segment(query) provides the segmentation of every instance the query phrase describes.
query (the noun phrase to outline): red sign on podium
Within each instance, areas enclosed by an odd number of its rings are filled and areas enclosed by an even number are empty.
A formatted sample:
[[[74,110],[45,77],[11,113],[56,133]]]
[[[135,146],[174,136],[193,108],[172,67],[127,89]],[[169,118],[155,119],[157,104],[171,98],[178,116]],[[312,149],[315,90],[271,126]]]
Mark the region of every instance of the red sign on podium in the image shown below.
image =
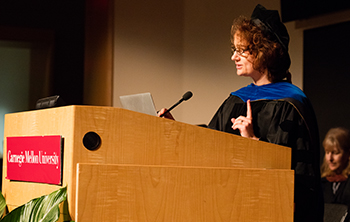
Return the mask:
[[[55,136],[31,136],[11,137],[7,137],[7,179],[11,180],[33,182],[52,184],[61,185],[62,181],[62,137],[54,135]]]

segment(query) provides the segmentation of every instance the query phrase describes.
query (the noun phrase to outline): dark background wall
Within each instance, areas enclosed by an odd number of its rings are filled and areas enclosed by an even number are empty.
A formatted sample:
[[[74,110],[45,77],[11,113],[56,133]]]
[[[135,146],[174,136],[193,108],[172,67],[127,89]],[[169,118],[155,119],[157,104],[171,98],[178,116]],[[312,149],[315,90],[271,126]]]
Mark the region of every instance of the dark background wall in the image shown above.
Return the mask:
[[[343,10],[350,7],[350,1],[346,0],[281,0],[282,21],[285,22],[293,21],[302,19],[306,19],[311,17],[338,11]]]
[[[53,73],[52,80],[52,87],[51,91],[52,95],[59,95],[63,98],[67,105],[74,104],[82,104],[83,100],[83,85],[84,63],[84,37],[85,15],[85,1],[83,0],[28,0],[0,0],[0,26],[22,28],[28,28],[50,30],[54,32],[54,43],[52,71]],[[41,81],[39,78],[37,81]]]
[[[338,24],[304,31],[304,91],[311,100],[315,110],[318,121],[321,141],[322,141],[329,128],[334,127],[342,126],[350,129],[350,119],[348,116],[350,108],[350,68],[349,64],[350,58],[350,46],[349,42],[350,36],[350,22],[347,22]],[[323,155],[322,147],[321,151]]]

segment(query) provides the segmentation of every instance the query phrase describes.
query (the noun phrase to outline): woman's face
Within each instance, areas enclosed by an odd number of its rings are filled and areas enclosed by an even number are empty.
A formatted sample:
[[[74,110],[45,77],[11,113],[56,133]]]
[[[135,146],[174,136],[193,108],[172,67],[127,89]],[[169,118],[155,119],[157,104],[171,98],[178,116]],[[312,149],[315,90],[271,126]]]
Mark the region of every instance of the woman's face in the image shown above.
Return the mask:
[[[234,43],[231,60],[235,62],[238,76],[245,76],[250,77],[256,82],[260,79],[262,75],[259,71],[254,69],[253,67],[253,63],[255,59],[253,55],[251,54],[250,53],[248,49],[248,45],[246,41],[240,37],[239,33],[235,33],[234,36]]]
[[[330,169],[331,170],[336,173],[339,174],[346,168],[348,160],[349,160],[349,154],[345,153],[344,152],[344,151],[336,146],[325,147],[325,158]]]

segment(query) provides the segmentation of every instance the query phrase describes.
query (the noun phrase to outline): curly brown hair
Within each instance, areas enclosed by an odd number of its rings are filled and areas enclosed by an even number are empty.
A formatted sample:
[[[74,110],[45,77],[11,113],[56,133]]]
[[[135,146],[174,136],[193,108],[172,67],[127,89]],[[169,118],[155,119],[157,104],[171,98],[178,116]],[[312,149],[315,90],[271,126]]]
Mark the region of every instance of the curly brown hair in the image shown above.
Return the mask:
[[[234,37],[236,33],[238,35],[247,42],[249,51],[255,58],[253,64],[253,68],[261,72],[265,71],[267,68],[268,74],[268,79],[272,82],[278,82],[286,80],[291,83],[291,75],[289,71],[290,66],[291,62],[288,52],[287,53],[279,42],[275,39],[273,34],[267,31],[261,26],[255,24],[252,20],[247,18],[243,16],[241,16],[234,20],[231,30],[231,46],[234,47]]]
[[[345,154],[349,154],[350,152],[350,134],[348,129],[342,127],[339,127],[335,128],[331,128],[327,133],[325,137],[323,142],[323,146],[325,149],[330,148],[336,147],[339,149],[343,150],[344,155]],[[321,167],[321,177],[332,176],[336,174],[330,170],[325,158],[325,156]],[[342,171],[342,175],[346,177],[347,178],[350,173],[350,162],[348,159],[347,165]]]

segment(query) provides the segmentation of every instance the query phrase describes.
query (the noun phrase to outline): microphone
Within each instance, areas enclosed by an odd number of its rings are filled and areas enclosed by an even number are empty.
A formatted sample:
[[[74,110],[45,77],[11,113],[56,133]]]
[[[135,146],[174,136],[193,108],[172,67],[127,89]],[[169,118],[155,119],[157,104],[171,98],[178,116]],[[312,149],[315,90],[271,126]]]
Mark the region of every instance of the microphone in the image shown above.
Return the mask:
[[[190,91],[187,91],[182,97],[179,101],[172,106],[165,112],[161,115],[159,116],[162,117],[169,112],[174,108],[181,103],[181,102],[186,101],[192,97],[193,95],[194,94]]]

